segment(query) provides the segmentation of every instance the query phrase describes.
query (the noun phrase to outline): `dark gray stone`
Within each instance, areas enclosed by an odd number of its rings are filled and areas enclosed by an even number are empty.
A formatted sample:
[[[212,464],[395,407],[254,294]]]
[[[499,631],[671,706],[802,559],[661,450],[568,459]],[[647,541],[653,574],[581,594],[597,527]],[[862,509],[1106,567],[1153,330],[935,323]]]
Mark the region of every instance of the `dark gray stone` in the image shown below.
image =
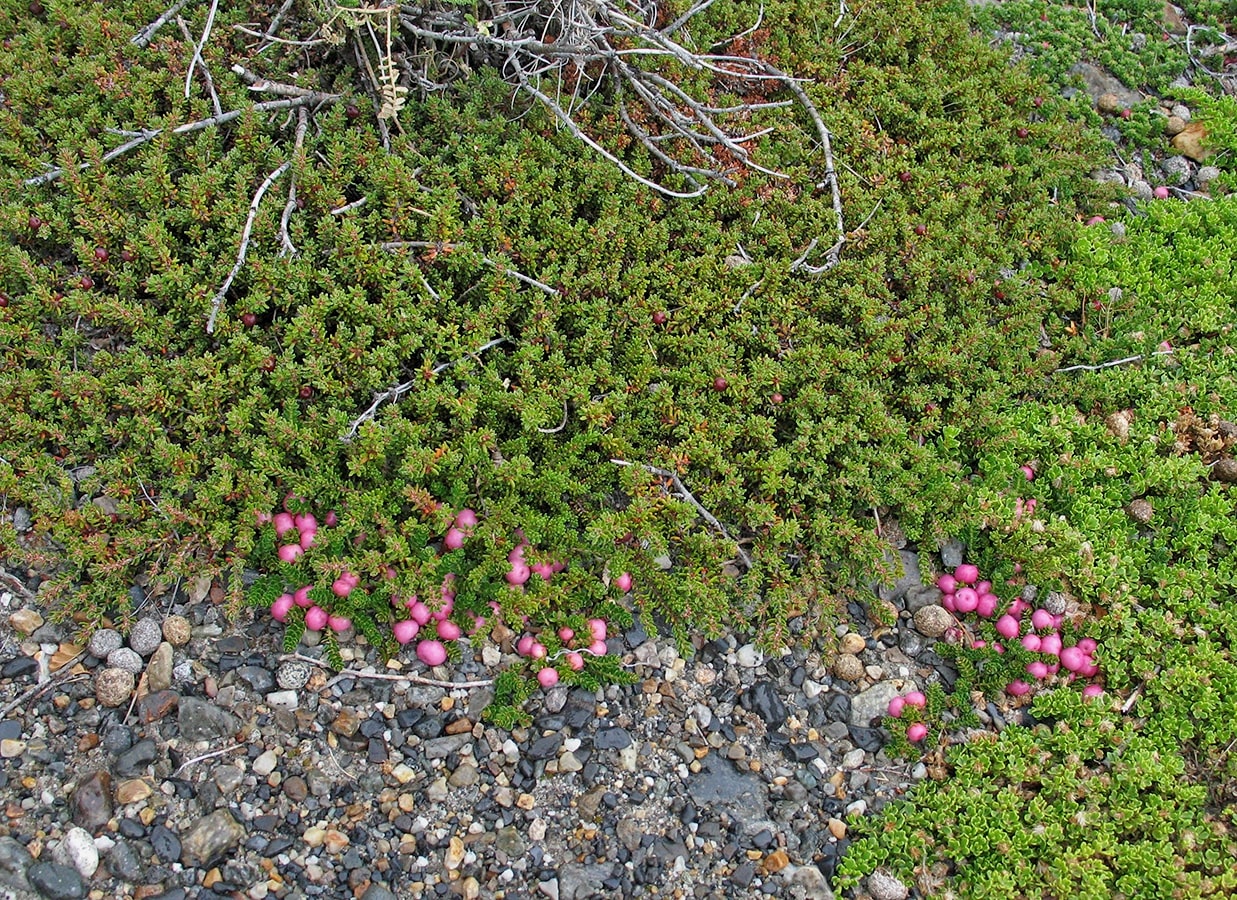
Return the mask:
[[[32,657],[21,655],[6,661],[0,668],[0,678],[11,679],[29,678],[38,672],[38,662]]]
[[[153,740],[149,739],[139,742],[119,755],[116,759],[113,768],[117,775],[129,777],[143,774],[147,766],[157,760],[159,753],[158,748]]]
[[[80,900],[86,896],[87,888],[80,874],[70,866],[44,862],[38,862],[29,867],[27,877],[31,885],[40,895],[48,900]]]
[[[549,734],[534,741],[526,752],[527,758],[534,761],[548,759],[556,755],[561,744],[562,738],[560,734]]]
[[[239,721],[232,714],[205,700],[194,697],[182,697],[178,713],[178,722],[182,738],[191,741],[210,741],[232,736],[239,729]]]
[[[150,842],[156,856],[163,862],[172,862],[180,860],[183,845],[177,835],[164,825],[160,824],[151,829]]]
[[[594,748],[599,749],[623,749],[631,745],[632,741],[631,735],[622,727],[612,727],[599,730],[594,737]]]
[[[240,666],[236,671],[237,676],[248,685],[253,692],[264,695],[273,691],[276,685],[275,676],[267,669],[260,666]]]
[[[119,879],[127,883],[136,884],[141,882],[143,868],[140,859],[128,841],[122,839],[116,842],[107,855],[106,865],[108,870]]]
[[[778,692],[776,684],[770,680],[763,680],[755,682],[750,690],[749,696],[752,710],[763,719],[770,728],[777,728],[785,723],[787,716],[787,710],[784,702]]]
[[[381,884],[373,881],[362,895],[360,900],[398,900],[395,894]]]
[[[0,887],[27,891],[31,889],[26,873],[34,859],[25,846],[10,836],[0,837]]]

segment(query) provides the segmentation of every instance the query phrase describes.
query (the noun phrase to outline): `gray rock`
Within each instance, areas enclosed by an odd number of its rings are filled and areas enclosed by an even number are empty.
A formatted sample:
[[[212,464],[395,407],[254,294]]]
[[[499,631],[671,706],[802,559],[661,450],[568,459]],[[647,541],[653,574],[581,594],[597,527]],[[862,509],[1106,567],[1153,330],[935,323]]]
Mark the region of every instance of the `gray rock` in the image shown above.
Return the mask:
[[[1191,166],[1189,160],[1183,156],[1172,156],[1166,158],[1161,165],[1161,171],[1167,184],[1171,186],[1182,186],[1191,178]]]
[[[146,767],[158,759],[159,752],[156,743],[151,739],[144,739],[118,755],[114,764],[114,770],[117,775],[129,777],[143,774]]]
[[[237,677],[244,681],[254,693],[264,695],[274,690],[276,685],[275,677],[269,670],[261,666],[252,665],[240,666],[236,671]]]
[[[1220,176],[1220,170],[1217,166],[1208,165],[1200,167],[1195,176],[1195,181],[1200,187],[1210,183]]]
[[[1153,200],[1153,188],[1146,180],[1138,179],[1131,182],[1130,187],[1135,197],[1140,200],[1149,201]]]
[[[146,669],[148,689],[152,692],[157,692],[169,689],[172,685],[173,671],[173,646],[167,642],[162,642],[151,658]]]
[[[298,706],[299,702],[298,693],[294,690],[282,690],[272,692],[266,695],[266,702],[272,709],[295,710]]]
[[[611,876],[611,867],[603,864],[582,864],[573,862],[564,864],[558,871],[560,900],[588,900],[603,896],[602,882]]]
[[[147,657],[154,653],[163,641],[162,628],[161,623],[153,618],[144,618],[136,622],[130,632],[128,640],[129,646],[142,657]]]
[[[886,560],[894,570],[896,581],[891,585],[880,584],[877,592],[880,599],[893,602],[904,598],[911,588],[919,586],[922,580],[917,552],[907,550],[893,551],[891,547],[886,553]]]
[[[560,712],[566,705],[568,697],[568,688],[564,685],[557,685],[546,693],[543,703],[543,707],[545,711],[552,714]]]
[[[703,759],[701,772],[692,776],[688,782],[689,794],[698,805],[711,805],[720,810],[725,811],[736,821],[747,822],[762,820],[767,816],[767,787],[759,777],[748,771],[738,771],[733,763],[717,754],[710,754]]]
[[[1066,609],[1066,598],[1064,594],[1058,591],[1050,591],[1044,597],[1041,605],[1044,610],[1053,615],[1063,615]]]
[[[444,759],[448,756],[461,750],[473,740],[471,732],[464,732],[459,734],[440,737],[425,741],[423,751],[428,760]]]
[[[869,893],[874,900],[905,900],[909,895],[909,889],[896,878],[883,870],[877,870],[869,876],[867,885]]]
[[[235,716],[207,701],[197,697],[183,697],[180,702],[178,713],[178,721],[181,737],[190,741],[211,741],[231,736],[239,729],[239,722]]]
[[[955,539],[949,541],[940,548],[940,553],[943,566],[947,569],[951,570],[962,564],[965,551],[965,544],[959,540]]]
[[[2,836],[0,840],[0,887],[17,890],[28,891],[31,887],[26,875],[27,870],[33,862],[33,858],[25,846],[10,836]]]
[[[69,866],[43,862],[38,862],[29,867],[27,877],[32,887],[47,900],[78,900],[85,897],[87,892],[86,884],[76,870]]]
[[[539,891],[550,900],[560,900],[559,882],[557,878],[553,878],[548,880],[539,882],[538,887]]]
[[[470,764],[465,763],[458,766],[448,779],[448,783],[451,787],[458,788],[464,788],[473,786],[479,781],[479,773],[477,767]]]
[[[100,704],[106,707],[118,707],[129,700],[135,685],[135,678],[133,673],[125,669],[114,667],[110,667],[102,670],[96,677],[95,688],[96,698]]]
[[[181,862],[187,866],[208,866],[216,862],[238,845],[245,835],[245,828],[236,821],[228,810],[221,809],[199,820],[182,839]]]
[[[362,895],[360,900],[398,900],[398,898],[386,887],[376,882],[372,882]]]
[[[941,591],[934,585],[917,584],[909,588],[904,599],[905,608],[912,614],[925,606],[934,605],[939,605],[942,597]]]
[[[1190,122],[1192,117],[1190,109],[1183,104],[1176,104],[1171,109],[1171,115],[1175,116],[1181,119],[1186,123]]]
[[[872,719],[888,714],[888,701],[904,692],[891,681],[882,681],[851,698],[850,724],[859,727],[868,727]],[[905,690],[911,689],[908,685]]]
[[[19,533],[25,533],[30,531],[32,527],[32,518],[28,509],[23,506],[19,506],[14,510],[13,517],[13,523],[15,531]]]
[[[140,655],[130,648],[120,647],[108,654],[106,661],[108,667],[121,669],[135,675],[141,674],[144,664]]]
[[[89,653],[99,659],[106,660],[109,654],[123,646],[123,639],[119,632],[107,628],[96,630],[91,636],[88,646]]]
[[[745,668],[754,668],[760,665],[764,662],[764,655],[762,651],[753,644],[745,644],[736,650],[736,659],[739,666]]]
[[[307,684],[311,673],[311,667],[304,662],[293,660],[282,662],[276,671],[276,681],[281,689],[294,691],[299,690]]]
[[[506,826],[495,832],[495,848],[502,852],[510,859],[518,859],[522,857],[528,848],[521,831],[514,826]]]
[[[617,726],[599,730],[596,734],[594,740],[594,747],[599,750],[612,749],[622,749],[632,744],[632,737],[625,729]]]
[[[789,884],[803,891],[804,900],[834,900],[834,895],[826,878],[817,866],[808,865],[795,868],[788,877]]]
[[[107,852],[107,869],[115,876],[123,881],[131,883],[138,883],[142,880],[143,867],[139,858],[128,841],[121,839]]]
[[[1114,94],[1119,107],[1134,107],[1143,100],[1142,96],[1139,92],[1129,89],[1117,79],[1090,63],[1081,62],[1070,68],[1070,74],[1080,77],[1084,89],[1094,102],[1098,103],[1100,98],[1106,94]]]

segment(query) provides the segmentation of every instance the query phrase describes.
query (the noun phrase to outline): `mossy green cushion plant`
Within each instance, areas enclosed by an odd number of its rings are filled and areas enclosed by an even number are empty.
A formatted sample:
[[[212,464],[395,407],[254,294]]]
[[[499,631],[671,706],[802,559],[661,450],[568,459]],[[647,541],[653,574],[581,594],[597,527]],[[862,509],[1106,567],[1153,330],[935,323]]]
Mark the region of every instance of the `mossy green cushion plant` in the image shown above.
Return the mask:
[[[776,642],[791,615],[826,616],[831,595],[871,576],[882,550],[870,509],[896,506],[907,530],[926,539],[956,526],[958,444],[932,440],[943,428],[965,444],[1025,378],[1042,370],[1037,341],[1059,252],[1071,227],[1063,205],[1094,151],[1035,84],[969,35],[954,3],[866,8],[840,45],[830,38],[833,18],[811,4],[778,4],[765,18],[798,24],[752,35],[752,49],[819,80],[809,88],[837,137],[850,237],[838,267],[819,279],[791,271],[791,262],[831,227],[831,201],[809,189],[818,174],[812,131],[792,118],[758,148],[760,160],[795,176],[789,184],[749,175],[739,189],[674,204],[643,191],[535,111],[507,111],[508,87],[482,72],[455,95],[408,103],[393,153],[384,153],[371,126],[340,102],[315,114],[300,153],[290,152],[295,124],[248,114],[226,127],[157,141],[103,165],[110,127],[154,127],[210,114],[206,99],[180,100],[188,43],[166,30],[147,52],[127,42],[151,12],[144,3],[101,10],[54,3],[40,19],[7,2],[0,19],[7,40],[4,165],[34,177],[44,162],[67,165],[59,184],[5,183],[0,204],[6,358],[3,487],[10,505],[24,503],[68,563],[46,591],[62,616],[125,615],[128,587],[139,572],[163,584],[231,568],[234,591],[243,567],[279,571],[256,525],[290,491],[338,514],[345,548],[312,564],[314,580],[328,584],[344,567],[374,581],[391,566],[400,595],[425,594],[443,577],[434,545],[449,524],[438,510],[473,506],[484,514],[460,589],[517,615],[570,616],[601,600],[601,570],[632,572],[640,602],[702,632],[744,622]],[[251,242],[213,335],[203,329],[211,301],[232,265],[254,193],[286,161],[298,195],[288,224],[297,255],[281,255],[276,233],[287,182],[278,180],[254,216]],[[519,593],[502,578],[516,533],[581,574]],[[326,53],[272,57],[269,74],[343,92],[349,80]],[[226,107],[243,106],[245,90],[223,75],[245,47],[233,34],[205,47]],[[701,20],[698,41],[757,15],[751,3]],[[410,380],[413,387],[354,430],[351,426],[379,393]],[[87,58],[59,68],[52,57],[71,44]],[[102,59],[123,61],[120,84],[101,76]],[[38,90],[20,88],[17,71],[39,70]],[[238,6],[215,29],[261,12]]]

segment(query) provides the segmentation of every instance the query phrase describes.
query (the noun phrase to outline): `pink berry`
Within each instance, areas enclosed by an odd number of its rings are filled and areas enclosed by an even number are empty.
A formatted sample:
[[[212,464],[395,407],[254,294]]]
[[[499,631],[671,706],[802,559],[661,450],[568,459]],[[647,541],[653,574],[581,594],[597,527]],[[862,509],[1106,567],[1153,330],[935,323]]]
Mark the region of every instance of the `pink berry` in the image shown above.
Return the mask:
[[[1000,617],[996,623],[996,629],[1001,636],[1011,640],[1017,637],[1019,632],[1019,624],[1017,619],[1007,614]]]
[[[597,639],[592,642],[587,649],[592,654],[596,656],[604,656],[607,652],[607,646],[605,640]]]
[[[1007,685],[1006,692],[1013,696],[1021,696],[1027,694],[1030,690],[1030,685],[1023,681],[1019,680],[1015,680]]]
[[[557,684],[559,680],[559,673],[552,667],[548,666],[539,670],[536,677],[540,685],[544,688],[550,688]]]
[[[958,582],[966,584],[972,584],[978,580],[979,574],[978,568],[972,564],[964,564],[957,567],[954,572],[954,576]]]
[[[947,574],[942,574],[937,578],[936,583],[937,587],[945,594],[953,594],[957,587],[957,580],[953,575]]]
[[[524,556],[524,545],[522,543],[511,551],[510,551],[507,557],[507,561],[513,565],[523,562]]]
[[[1153,193],[1154,198],[1161,200],[1168,199],[1170,193],[1168,187],[1162,185],[1154,188]]]
[[[888,714],[893,717],[900,717],[903,711],[905,704],[905,699],[900,696],[895,696],[889,701],[888,708]]]
[[[987,646],[987,642],[981,639],[976,639],[972,641],[972,649],[982,649]]]
[[[410,618],[420,626],[424,626],[429,622],[432,617],[431,612],[425,604],[414,597],[409,608],[410,612]]]
[[[1089,699],[1103,695],[1104,691],[1103,686],[1096,684],[1089,684],[1083,690],[1083,697]]]
[[[973,588],[965,587],[958,590],[954,596],[955,607],[959,613],[969,613],[975,611],[977,607],[979,596]]]
[[[623,572],[616,578],[614,583],[619,590],[624,593],[630,592],[632,585],[632,578],[630,574],[626,572]]]
[[[518,562],[513,564],[510,570],[505,577],[506,581],[513,586],[517,586],[525,584],[528,580],[531,574],[530,568],[522,562]]]
[[[288,613],[293,606],[294,602],[292,595],[285,593],[275,600],[272,604],[270,609],[272,617],[281,622],[285,622]]]
[[[1095,640],[1091,638],[1082,638],[1077,643],[1078,648],[1085,654],[1089,655],[1095,652],[1097,648],[1097,644]]]
[[[464,543],[465,537],[465,532],[453,527],[448,529],[444,538],[443,544],[445,549],[449,551],[453,551],[461,549]]]
[[[591,635],[594,641],[604,641],[607,636],[607,629],[605,621],[602,619],[595,618],[587,620]]]
[[[575,634],[574,630],[565,626],[558,629],[558,637],[565,643],[569,643],[574,638]]]
[[[337,597],[344,598],[348,596],[352,591],[354,587],[350,580],[342,576],[340,576],[333,581],[332,586],[332,591]]]
[[[1027,634],[1022,637],[1021,642],[1023,647],[1029,651],[1034,652],[1039,652],[1041,640],[1038,635],[1032,634]]]
[[[1058,656],[1062,650],[1062,642],[1059,634],[1052,632],[1041,637],[1039,652],[1054,656]]]
[[[1034,661],[1026,665],[1026,671],[1035,678],[1040,679],[1046,678],[1048,674],[1048,669],[1046,664],[1040,661]]]
[[[467,508],[459,510],[455,518],[454,523],[457,528],[466,533],[476,526],[478,522],[478,517],[474,510]]]
[[[329,617],[326,611],[320,607],[315,605],[310,607],[305,614],[305,622],[306,628],[312,631],[320,631],[328,624]]]
[[[445,641],[450,641],[457,640],[461,637],[462,632],[459,626],[450,620],[446,619],[438,622],[436,628],[439,638]]]
[[[953,594],[945,593],[942,596],[940,605],[948,612],[952,613],[957,612],[955,595]]]
[[[302,556],[303,550],[299,544],[289,544],[278,547],[277,554],[280,560],[286,563],[293,563]]]
[[[296,528],[303,531],[307,529],[316,531],[318,527],[317,519],[312,514],[306,513],[302,513],[294,516],[293,521]]]
[[[921,691],[912,691],[905,694],[903,698],[905,705],[920,708],[926,707],[926,697]]]
[[[292,515],[285,512],[280,512],[274,515],[272,519],[277,535],[281,537],[287,532],[296,528]]]
[[[418,634],[420,627],[417,622],[410,619],[397,621],[393,627],[394,636],[402,646],[412,641]]]
[[[516,647],[517,653],[523,656],[527,656],[531,655],[531,649],[534,643],[534,638],[530,635],[523,635],[517,642]]]
[[[1053,622],[1052,615],[1043,609],[1037,609],[1032,613],[1031,622],[1033,627],[1037,630],[1046,630],[1052,627]]]
[[[308,595],[312,586],[304,586],[294,591],[293,596],[294,602],[298,607],[307,608],[312,605],[312,601],[310,600]]]
[[[423,640],[418,643],[417,654],[418,659],[426,665],[431,667],[443,664],[447,658],[447,652],[445,646],[437,640]]]
[[[987,593],[990,593],[992,589],[992,582],[987,580],[977,582],[974,586],[974,590],[981,596]]]
[[[547,648],[539,642],[534,642],[531,646],[529,655],[534,659],[544,659],[547,655]]]
[[[565,658],[569,666],[575,671],[579,671],[583,669],[585,664],[584,657],[579,653],[574,651],[567,654]]]
[[[913,743],[917,743],[923,740],[927,735],[927,727],[922,723],[915,723],[907,728],[907,739]]]
[[[549,581],[554,573],[554,568],[552,564],[541,562],[530,565],[531,572],[537,575],[545,581]]]
[[[994,615],[999,604],[999,598],[995,595],[991,593],[982,593],[977,602],[976,610],[977,614],[985,618],[990,618]]]
[[[299,544],[303,550],[306,550],[314,544],[316,539],[316,531],[311,529],[301,530],[299,537]]]
[[[333,527],[338,524],[338,515],[334,510],[328,512],[325,518],[325,525],[329,527]]]
[[[351,620],[343,616],[330,616],[328,619],[328,625],[332,631],[339,633],[346,631],[352,626]]]
[[[1059,653],[1060,662],[1061,666],[1071,672],[1078,672],[1087,665],[1087,658],[1085,653],[1077,646],[1063,648]]]

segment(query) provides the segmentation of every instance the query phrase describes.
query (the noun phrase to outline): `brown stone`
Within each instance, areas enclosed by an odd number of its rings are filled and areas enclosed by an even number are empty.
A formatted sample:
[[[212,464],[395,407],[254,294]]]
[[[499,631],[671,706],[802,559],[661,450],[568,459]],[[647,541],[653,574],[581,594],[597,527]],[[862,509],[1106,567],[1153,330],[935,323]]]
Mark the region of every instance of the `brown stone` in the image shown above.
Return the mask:
[[[109,821],[113,812],[110,774],[105,771],[97,771],[78,784],[72,795],[70,802],[71,817],[74,823],[93,833]]]
[[[866,642],[862,636],[855,632],[849,632],[842,637],[840,644],[840,649],[845,653],[857,655],[866,648]]]
[[[345,737],[351,737],[357,733],[360,723],[360,719],[355,713],[347,709],[340,711],[329,727],[331,731],[338,735]]]
[[[187,618],[177,615],[166,617],[162,624],[162,632],[165,640],[174,647],[184,646],[191,638],[191,624]]]
[[[444,730],[446,734],[451,735],[460,734],[466,732],[471,732],[473,728],[473,723],[466,717],[461,717],[447,724]]]
[[[1097,108],[1100,113],[1110,115],[1114,115],[1121,109],[1122,105],[1119,97],[1113,93],[1104,93],[1097,99]]]
[[[291,801],[295,803],[299,803],[305,800],[308,795],[308,787],[306,782],[300,775],[293,775],[284,780],[282,785],[285,796]]]
[[[1226,457],[1218,460],[1211,468],[1211,476],[1216,480],[1227,483],[1237,483],[1237,460],[1230,457]]]
[[[1151,503],[1143,498],[1139,498],[1130,502],[1126,507],[1127,514],[1138,523],[1144,525],[1149,524],[1154,514],[1154,509]]]
[[[128,701],[133,691],[135,683],[134,675],[129,671],[118,668],[106,668],[97,675],[95,685],[96,697],[99,703],[107,707],[117,707]]]
[[[926,637],[939,638],[954,624],[954,617],[942,607],[937,605],[929,605],[921,608],[915,612],[913,619],[915,628]]]
[[[1169,0],[1165,0],[1163,6],[1162,23],[1166,31],[1173,35],[1182,36],[1187,34],[1188,28],[1176,6]]]
[[[9,623],[12,628],[23,635],[30,635],[44,624],[44,617],[35,610],[23,608],[16,611],[9,618]]]
[[[1207,131],[1205,125],[1200,122],[1190,122],[1182,131],[1172,138],[1172,147],[1186,157],[1197,162],[1201,162],[1210,156],[1213,151],[1204,146],[1207,138]]]
[[[785,868],[789,863],[789,858],[787,853],[783,849],[778,849],[767,856],[764,861],[763,867],[766,872],[770,874],[775,874]]]
[[[138,802],[149,797],[153,791],[149,783],[142,779],[131,779],[120,783],[116,789],[116,802],[121,805]]]
[[[137,704],[137,712],[140,722],[147,724],[160,720],[175,710],[179,701],[179,693],[169,690],[162,690],[142,697]]]
[[[1175,115],[1167,117],[1164,128],[1166,135],[1171,137],[1179,134],[1186,129],[1186,122],[1180,117]]]

